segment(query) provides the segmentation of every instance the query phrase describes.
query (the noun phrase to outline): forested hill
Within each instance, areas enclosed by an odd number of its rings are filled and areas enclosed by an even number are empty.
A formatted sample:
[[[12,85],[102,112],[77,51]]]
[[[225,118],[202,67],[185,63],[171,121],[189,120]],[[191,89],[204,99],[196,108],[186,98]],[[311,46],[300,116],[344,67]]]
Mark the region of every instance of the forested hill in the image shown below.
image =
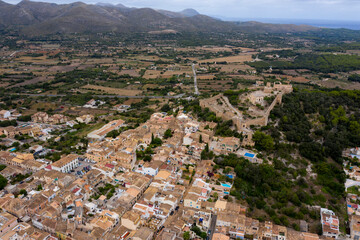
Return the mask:
[[[268,125],[257,130],[254,135],[254,139],[257,149],[261,151],[265,160],[263,164],[256,165],[234,155],[215,157],[215,161],[220,168],[233,167],[237,177],[234,182],[235,189],[230,193],[240,200],[246,200],[250,208],[250,215],[261,220],[269,219],[279,224],[299,229],[298,220],[305,220],[309,222],[312,230],[321,234],[321,228],[319,224],[319,213],[314,206],[326,207],[335,211],[340,216],[346,216],[345,209],[345,193],[344,184],[346,177],[342,167],[343,161],[342,152],[345,148],[360,146],[360,91],[326,90],[296,90],[292,93],[284,96],[282,105],[275,108],[271,113],[271,120]]]

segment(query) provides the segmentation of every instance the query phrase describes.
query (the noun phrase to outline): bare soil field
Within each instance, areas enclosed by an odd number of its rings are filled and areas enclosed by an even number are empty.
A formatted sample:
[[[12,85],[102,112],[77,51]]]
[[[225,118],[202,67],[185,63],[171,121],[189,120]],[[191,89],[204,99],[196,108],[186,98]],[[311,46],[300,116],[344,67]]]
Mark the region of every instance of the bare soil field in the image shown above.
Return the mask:
[[[134,77],[138,77],[140,76],[139,71],[132,69],[126,69],[124,70],[120,70],[122,71],[117,74],[122,75],[128,75]]]
[[[208,74],[204,75],[197,75],[197,79],[202,80],[206,79],[210,79],[210,80],[215,78],[215,75],[213,74]]]
[[[232,86],[232,81],[230,80],[222,80],[218,81],[214,80],[199,80],[198,82],[198,86],[200,91],[222,91],[230,89]]]
[[[161,58],[157,56],[151,56],[137,55],[139,56],[129,57],[129,59],[140,61],[156,61],[161,59]],[[166,59],[162,59],[162,60],[166,61]]]
[[[53,66],[48,69],[48,72],[66,72],[74,70],[75,68],[80,66],[80,63],[72,63],[74,64],[63,66]]]
[[[21,83],[19,83],[8,87],[17,87],[29,85],[39,83],[41,82],[45,82],[53,80],[54,78],[53,76],[45,77],[43,76],[39,76],[41,77],[36,77],[30,80],[27,80]]]
[[[285,73],[283,74],[295,76],[299,76],[299,73],[295,70],[281,70]]]
[[[235,75],[228,75],[229,77],[238,78],[250,80],[262,80],[263,78],[262,76],[252,75],[248,75],[239,74]]]
[[[153,79],[158,78],[162,75],[160,73],[162,72],[158,70],[146,70],[146,71],[143,77],[146,79]]]
[[[275,74],[277,75],[271,74],[266,74],[263,76],[275,76],[277,79],[286,78],[291,81],[299,83],[307,83],[311,81],[311,79],[308,79],[304,76],[298,76],[296,77],[288,75],[279,75]]]
[[[241,69],[238,67],[241,65],[237,64],[227,64],[225,65],[214,65],[214,67],[221,67],[221,71],[228,73],[236,72]]]
[[[89,84],[91,85],[86,85],[81,87],[81,88],[86,89],[96,90],[104,92],[110,94],[120,95],[127,96],[134,96],[138,95],[142,93],[142,91],[138,90],[121,89],[117,88],[104,87],[102,86],[93,85]]]
[[[134,103],[137,103],[142,101],[142,99],[137,99],[131,98],[133,99],[129,99],[125,101],[124,102],[125,105],[130,105]]]
[[[109,110],[107,109],[92,109],[80,107],[75,107],[77,108],[72,108],[66,111],[66,113],[72,115],[76,116],[80,116],[88,114],[95,115],[93,116],[109,113]]]
[[[37,110],[39,109],[43,109],[40,111],[46,111],[50,109],[54,109],[53,110],[57,109],[58,106],[54,103],[46,102],[41,102],[35,103],[34,101],[34,104],[32,104],[30,109],[27,109],[22,112],[22,115],[31,115],[39,111]]]
[[[58,63],[58,60],[52,59],[47,59],[47,55],[46,57],[45,55],[40,57],[36,57],[22,56],[15,60],[18,62],[29,63],[33,64],[50,65],[54,65]]]
[[[94,59],[87,59],[86,64],[112,64],[114,63],[113,58],[98,58]]]
[[[332,88],[339,87],[348,90],[360,90],[360,83],[356,82],[351,82],[345,81],[347,82],[332,80],[329,80],[325,81],[314,81],[314,83],[316,83],[321,86],[328,88]]]
[[[163,74],[161,76],[165,78],[169,78],[173,76],[174,75],[180,75],[184,73],[190,75],[194,74],[191,72],[193,71],[183,71],[179,70],[181,71],[167,71]]]
[[[211,62],[220,62],[237,63],[242,63],[247,61],[251,61],[252,59],[252,54],[250,53],[245,53],[235,56],[233,56],[217,58],[202,60],[198,61],[202,63]]]

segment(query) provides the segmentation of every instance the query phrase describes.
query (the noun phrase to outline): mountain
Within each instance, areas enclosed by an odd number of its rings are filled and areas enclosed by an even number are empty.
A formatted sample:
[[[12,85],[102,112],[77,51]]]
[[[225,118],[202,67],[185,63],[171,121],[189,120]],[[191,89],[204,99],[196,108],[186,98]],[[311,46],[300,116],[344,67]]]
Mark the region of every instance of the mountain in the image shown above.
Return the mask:
[[[184,9],[183,11],[179,12],[181,14],[188,17],[192,17],[197,15],[201,15],[194,9]]]
[[[58,4],[25,0],[15,5],[9,4],[0,0],[0,30],[5,29],[9,29],[16,30],[27,35],[40,35],[57,33],[106,32],[110,31],[119,32],[160,32],[164,30],[174,32],[230,32],[237,31],[260,32],[286,32],[307,31],[317,29],[307,26],[265,24],[254,22],[242,23],[228,22],[224,21],[200,14],[194,9],[186,9],[180,12],[174,12],[163,10],[156,10],[149,8],[129,8],[121,4],[116,5],[100,3],[93,5],[80,2],[76,2],[69,4]]]
[[[201,15],[196,10],[192,9],[186,9],[180,12],[174,12],[166,10],[156,10],[159,12],[169,17],[173,18],[188,17],[192,17],[197,15]]]

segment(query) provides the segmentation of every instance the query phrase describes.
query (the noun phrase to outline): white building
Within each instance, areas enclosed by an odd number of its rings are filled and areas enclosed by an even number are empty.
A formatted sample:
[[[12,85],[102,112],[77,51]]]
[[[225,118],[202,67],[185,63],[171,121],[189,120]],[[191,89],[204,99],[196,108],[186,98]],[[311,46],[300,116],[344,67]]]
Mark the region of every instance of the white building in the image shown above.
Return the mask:
[[[56,162],[50,165],[53,170],[59,171],[65,173],[67,173],[79,166],[79,156],[75,154],[71,154],[64,157],[62,158]]]
[[[77,117],[76,120],[77,121],[80,123],[84,123],[87,124],[93,121],[94,120],[94,116],[92,115],[82,115],[84,116]]]
[[[0,113],[0,118],[2,119],[6,119],[10,117],[11,115],[10,111],[6,110],[1,110]]]
[[[145,175],[147,175],[154,176],[158,174],[160,166],[164,163],[160,161],[153,161],[149,163],[149,162],[144,163],[144,165],[140,167],[139,167],[134,171]]]

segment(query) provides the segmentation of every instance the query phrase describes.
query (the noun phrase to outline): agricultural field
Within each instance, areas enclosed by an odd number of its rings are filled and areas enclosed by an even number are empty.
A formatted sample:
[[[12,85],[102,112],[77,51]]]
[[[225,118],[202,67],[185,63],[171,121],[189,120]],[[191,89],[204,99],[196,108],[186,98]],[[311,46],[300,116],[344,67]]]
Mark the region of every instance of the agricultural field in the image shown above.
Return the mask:
[[[135,96],[140,94],[143,92],[140,90],[122,89],[118,88],[114,88],[101,86],[95,85],[86,85],[82,87],[81,88],[89,90],[94,90],[103,93],[116,95],[131,96]]]

